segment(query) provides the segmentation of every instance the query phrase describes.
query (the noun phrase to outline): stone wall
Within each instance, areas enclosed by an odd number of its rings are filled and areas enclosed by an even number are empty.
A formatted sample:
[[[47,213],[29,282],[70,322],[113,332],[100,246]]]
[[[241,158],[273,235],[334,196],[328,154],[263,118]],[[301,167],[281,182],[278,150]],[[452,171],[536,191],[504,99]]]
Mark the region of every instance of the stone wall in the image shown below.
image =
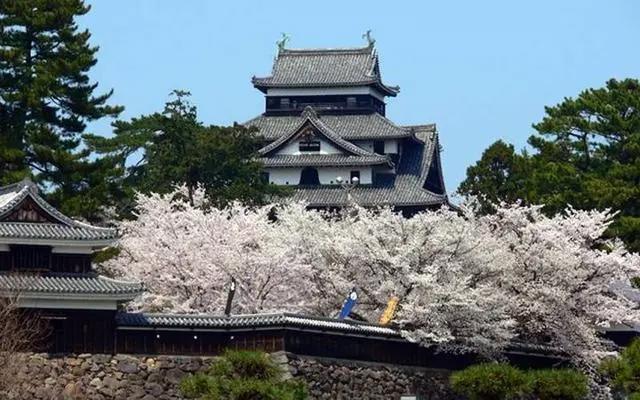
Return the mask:
[[[88,354],[60,357],[38,354],[23,354],[16,370],[16,383],[12,394],[0,397],[19,400],[35,399],[44,400],[117,400],[134,399],[151,400],[155,399],[168,400],[182,399],[179,393],[178,386],[183,377],[190,373],[206,370],[213,358],[165,356],[93,355]],[[302,357],[280,352],[271,355],[289,375],[307,381],[311,399],[373,399],[400,399],[400,395],[419,394],[434,400],[454,398],[447,388],[448,372],[441,370],[391,366],[380,364]]]
[[[444,370],[410,367],[401,367],[383,364],[327,359],[300,357],[291,354],[288,361],[290,374],[307,382],[311,399],[353,400],[358,399],[385,400],[399,400],[402,395],[420,395],[420,399],[440,400],[457,398],[449,389],[448,382],[449,372]]]
[[[169,400],[181,399],[178,389],[178,384],[186,374],[206,370],[212,358],[182,357],[171,356],[137,357],[125,355],[97,355],[84,354],[76,356],[57,357],[44,354],[24,354],[17,368],[15,389],[11,394],[0,397],[23,400],[32,399],[59,400],[122,400],[131,399],[152,400],[156,399]]]

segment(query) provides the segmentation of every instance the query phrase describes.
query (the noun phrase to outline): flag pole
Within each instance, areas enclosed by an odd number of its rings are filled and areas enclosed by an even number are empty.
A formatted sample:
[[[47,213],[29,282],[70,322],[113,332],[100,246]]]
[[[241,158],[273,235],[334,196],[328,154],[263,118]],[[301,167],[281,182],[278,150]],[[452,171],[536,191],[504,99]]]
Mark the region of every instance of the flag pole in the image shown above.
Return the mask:
[[[225,316],[230,316],[231,312],[233,298],[236,290],[236,282],[235,278],[232,277],[230,286],[228,292],[227,300],[225,310]]]

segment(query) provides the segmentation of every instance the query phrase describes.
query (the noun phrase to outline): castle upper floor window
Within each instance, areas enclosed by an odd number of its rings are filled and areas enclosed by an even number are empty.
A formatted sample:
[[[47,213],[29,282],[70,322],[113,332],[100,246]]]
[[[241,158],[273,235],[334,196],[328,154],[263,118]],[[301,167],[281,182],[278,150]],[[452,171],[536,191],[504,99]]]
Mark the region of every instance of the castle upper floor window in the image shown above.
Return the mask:
[[[381,140],[375,140],[373,143],[373,148],[375,153],[380,154],[385,154],[385,142]]]
[[[317,141],[311,140],[309,141],[300,141],[299,144],[299,151],[302,152],[319,152],[320,150],[320,141]]]

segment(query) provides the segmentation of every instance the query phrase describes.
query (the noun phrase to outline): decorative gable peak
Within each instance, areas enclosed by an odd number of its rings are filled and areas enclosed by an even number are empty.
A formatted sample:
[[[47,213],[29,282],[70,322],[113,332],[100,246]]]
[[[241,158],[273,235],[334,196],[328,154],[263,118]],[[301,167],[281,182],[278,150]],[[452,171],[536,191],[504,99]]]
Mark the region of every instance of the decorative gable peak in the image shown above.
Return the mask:
[[[0,244],[6,241],[17,243],[24,239],[31,241],[61,241],[77,243],[86,243],[92,246],[102,247],[110,244],[116,239],[117,233],[115,229],[95,226],[75,220],[63,214],[41,197],[38,189],[35,183],[27,178],[19,182],[9,185],[0,188]]]

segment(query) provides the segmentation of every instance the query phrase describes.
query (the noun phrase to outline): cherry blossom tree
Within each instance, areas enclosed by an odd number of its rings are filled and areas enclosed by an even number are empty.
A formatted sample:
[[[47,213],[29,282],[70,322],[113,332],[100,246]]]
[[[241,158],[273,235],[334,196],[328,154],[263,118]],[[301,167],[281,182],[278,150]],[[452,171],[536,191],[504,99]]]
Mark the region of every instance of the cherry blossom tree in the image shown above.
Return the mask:
[[[462,206],[461,210],[440,209],[405,218],[389,209],[368,210],[354,206],[339,215],[307,210],[302,203],[249,208],[236,204],[226,209],[207,208],[199,191],[193,206],[180,199],[180,191],[167,195],[138,195],[138,219],[121,223],[120,255],[103,265],[118,275],[143,281],[149,292],[132,306],[147,311],[221,313],[224,308],[228,284],[233,277],[239,283],[232,312],[245,313],[285,311],[335,316],[348,292],[355,287],[359,295],[355,315],[376,322],[392,295],[401,299],[395,322],[406,338],[427,346],[436,344],[446,349],[473,350],[494,353],[516,340],[554,346],[581,360],[596,361],[606,348],[597,330],[601,327],[640,319],[637,302],[612,287],[640,274],[640,256],[626,251],[621,242],[601,239],[613,215],[606,211],[580,211],[569,208],[564,214],[546,218],[537,206],[499,205],[496,214],[484,216],[477,214],[472,205]]]

